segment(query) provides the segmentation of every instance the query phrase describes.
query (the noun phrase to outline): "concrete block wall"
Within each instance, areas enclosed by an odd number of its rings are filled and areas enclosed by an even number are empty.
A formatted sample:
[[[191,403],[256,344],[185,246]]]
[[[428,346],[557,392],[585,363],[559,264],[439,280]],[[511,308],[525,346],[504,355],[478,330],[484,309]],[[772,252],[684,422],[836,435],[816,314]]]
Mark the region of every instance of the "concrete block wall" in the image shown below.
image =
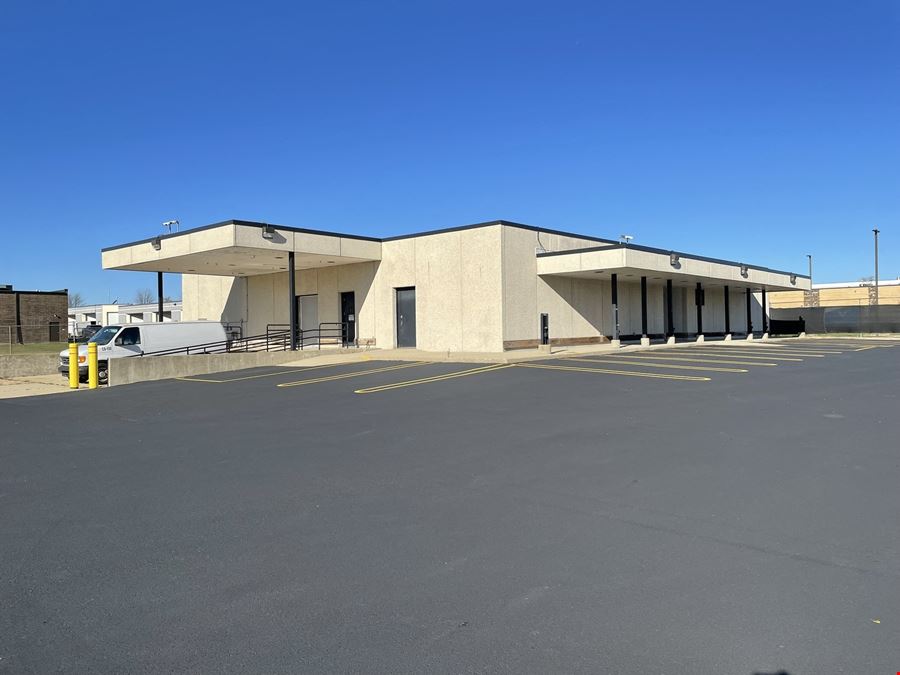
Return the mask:
[[[497,225],[383,242],[381,263],[374,284],[377,346],[396,346],[396,288],[416,287],[416,314],[417,348],[430,351],[502,351],[502,334],[503,316],[501,258],[501,226]]]
[[[502,268],[503,342],[507,348],[534,346],[539,339],[541,312],[549,315],[551,339],[563,343],[574,341],[606,341],[611,333],[612,317],[609,283],[591,279],[538,277],[537,273],[536,252],[537,247],[547,251],[559,251],[600,245],[598,241],[506,226],[502,226]]]

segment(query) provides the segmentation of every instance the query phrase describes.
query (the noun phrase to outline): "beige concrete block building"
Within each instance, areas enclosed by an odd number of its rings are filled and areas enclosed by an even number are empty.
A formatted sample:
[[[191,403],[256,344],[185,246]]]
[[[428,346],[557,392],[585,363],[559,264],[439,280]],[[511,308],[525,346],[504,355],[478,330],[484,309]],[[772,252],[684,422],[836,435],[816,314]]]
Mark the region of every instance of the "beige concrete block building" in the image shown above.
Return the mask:
[[[429,351],[492,352],[536,346],[544,340],[563,345],[601,343],[616,339],[657,339],[766,332],[768,325],[767,294],[773,291],[809,290],[809,277],[750,264],[716,259],[502,221],[496,221],[382,239],[234,220],[103,249],[103,269],[182,273],[182,320],[213,320],[243,327],[245,337],[294,326],[304,341],[322,327],[339,325],[352,342],[384,348],[411,347]]]
[[[788,291],[773,293],[770,298],[770,309],[789,309],[809,307],[862,307],[874,305],[900,305],[900,278],[891,280],[880,280],[877,290],[873,281],[840,282],[836,283],[813,284],[809,291]]]

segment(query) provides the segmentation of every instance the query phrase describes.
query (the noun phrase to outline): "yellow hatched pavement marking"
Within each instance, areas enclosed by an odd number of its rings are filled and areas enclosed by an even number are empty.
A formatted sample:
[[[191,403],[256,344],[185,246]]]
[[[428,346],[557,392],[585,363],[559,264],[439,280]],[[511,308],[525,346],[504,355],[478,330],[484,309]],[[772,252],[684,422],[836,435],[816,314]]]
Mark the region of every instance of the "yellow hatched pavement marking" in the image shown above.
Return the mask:
[[[771,361],[802,361],[808,357],[799,358],[777,355],[767,356],[752,354],[733,354],[722,351],[710,351],[690,349],[681,349],[676,353],[704,356],[710,356],[720,358],[734,358]]]
[[[516,364],[506,364],[504,365],[492,364],[491,365],[474,368],[447,374],[433,376],[395,383],[355,390],[355,394],[364,394],[375,393],[395,389],[442,381],[467,376],[485,373],[512,367]]]
[[[626,357],[615,356],[607,358],[638,358],[642,360],[653,361],[659,360],[670,361],[705,363],[711,363],[727,365],[740,365],[755,366],[774,367],[779,364],[755,360],[756,361],[727,360],[723,359],[686,357],[663,355],[658,356],[647,354],[633,354]],[[786,359],[790,360],[802,361],[802,359]]]
[[[670,369],[690,370],[720,372],[743,373],[750,372],[746,369],[708,366],[694,366],[654,363],[650,361],[638,361],[628,360],[624,357],[609,357],[605,358],[568,358],[562,359],[566,361],[587,362],[604,364],[613,364],[618,363],[629,365]]]
[[[428,365],[433,362],[415,362],[404,364],[377,368],[354,372],[308,379],[292,382],[276,384],[277,387],[292,387],[351,378],[365,375],[391,371],[419,366]]]
[[[370,360],[367,357],[360,361],[355,361],[306,367],[300,366],[286,370],[227,379],[222,380],[214,379],[207,379],[189,376],[173,378],[177,380],[208,383],[227,383],[239,381],[271,377],[289,373],[300,374],[306,371],[316,370],[360,363]]]
[[[689,381],[710,381],[712,379],[708,377],[637,372],[633,371],[623,371],[610,369],[562,366],[518,363],[514,366],[526,368],[545,369],[565,371],[594,373],[658,379],[667,379]]]

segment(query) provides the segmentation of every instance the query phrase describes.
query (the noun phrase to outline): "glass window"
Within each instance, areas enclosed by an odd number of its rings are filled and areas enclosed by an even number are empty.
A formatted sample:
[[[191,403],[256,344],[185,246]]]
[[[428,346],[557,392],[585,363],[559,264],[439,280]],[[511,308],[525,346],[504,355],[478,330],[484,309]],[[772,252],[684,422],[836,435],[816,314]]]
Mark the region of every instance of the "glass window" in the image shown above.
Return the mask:
[[[124,346],[140,345],[140,329],[136,327],[130,327],[123,330],[118,337],[117,342]]]
[[[101,345],[107,345],[121,328],[121,326],[106,326],[101,329],[92,336],[89,341]]]

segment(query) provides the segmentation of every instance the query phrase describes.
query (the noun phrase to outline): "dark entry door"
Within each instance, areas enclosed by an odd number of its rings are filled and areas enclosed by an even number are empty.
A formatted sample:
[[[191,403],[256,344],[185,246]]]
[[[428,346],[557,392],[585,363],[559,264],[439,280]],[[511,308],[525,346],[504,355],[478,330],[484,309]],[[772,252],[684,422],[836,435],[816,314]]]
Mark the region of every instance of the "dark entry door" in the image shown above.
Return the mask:
[[[415,295],[415,287],[396,289],[397,342],[397,347],[416,347],[416,318]]]
[[[355,326],[356,322],[355,307],[355,292],[341,292],[340,296],[341,312],[341,321],[345,328],[343,332],[343,345],[347,346],[354,343],[356,338],[356,333]]]

